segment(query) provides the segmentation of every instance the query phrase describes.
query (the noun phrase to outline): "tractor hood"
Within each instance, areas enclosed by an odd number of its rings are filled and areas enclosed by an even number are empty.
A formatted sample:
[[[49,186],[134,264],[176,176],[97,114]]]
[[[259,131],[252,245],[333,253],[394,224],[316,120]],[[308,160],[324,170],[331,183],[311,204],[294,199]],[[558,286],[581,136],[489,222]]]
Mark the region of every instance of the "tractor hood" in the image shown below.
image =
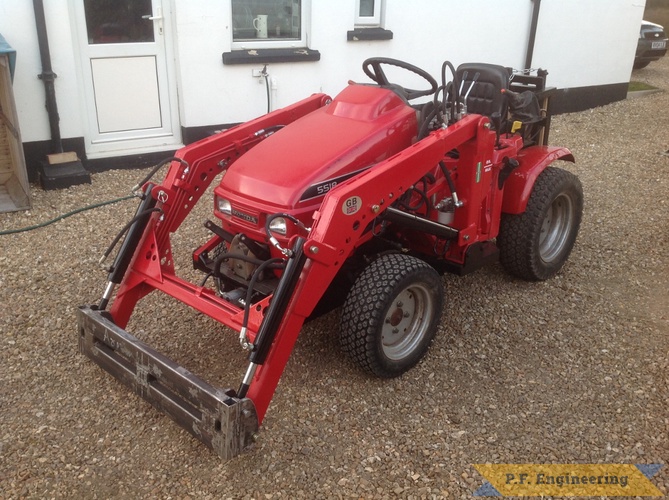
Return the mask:
[[[230,167],[216,190],[216,194],[255,212],[303,210],[314,205],[316,209],[322,198],[330,189],[361,171],[408,147],[417,137],[417,112],[392,90],[367,85],[351,84],[329,104],[299,119],[270,136],[241,157]]]

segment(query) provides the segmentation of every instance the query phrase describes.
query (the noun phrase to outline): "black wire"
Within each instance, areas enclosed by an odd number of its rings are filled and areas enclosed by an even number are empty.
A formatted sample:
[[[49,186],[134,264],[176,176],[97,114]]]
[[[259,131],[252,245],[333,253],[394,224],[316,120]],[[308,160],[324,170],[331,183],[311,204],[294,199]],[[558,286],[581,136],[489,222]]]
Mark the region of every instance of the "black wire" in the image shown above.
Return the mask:
[[[68,212],[48,221],[34,225],[22,228],[0,231],[0,236],[20,233],[42,228],[66,218],[79,213],[104,206],[131,199],[137,197],[134,195],[133,195],[123,197],[82,207],[72,211]]]
[[[22,228],[9,230],[0,231],[0,236],[21,233],[41,228],[49,225],[76,214],[89,210],[131,199],[136,197],[136,194],[123,197],[82,207],[66,213],[48,221],[38,224]],[[189,168],[189,163],[180,158],[170,157],[163,160],[151,170],[149,174],[140,182],[134,187],[132,191],[136,191],[153,177],[161,167],[162,168],[165,164],[177,161]]]
[[[398,204],[403,208],[414,213],[420,209],[425,205],[429,215],[430,206],[428,197],[424,191],[419,189],[414,188],[410,188],[405,192],[406,201],[403,199],[398,200]],[[419,202],[415,206],[410,205],[410,200],[411,196],[414,192],[418,194],[420,198]]]
[[[416,184],[405,192],[404,196],[397,201],[398,205],[406,210],[413,212],[417,212],[419,210],[425,205],[426,209],[425,217],[429,217],[433,207],[427,195],[428,184],[432,184],[436,181],[430,173],[417,181]],[[413,206],[410,203],[411,197],[414,192],[418,194],[421,198],[417,204]],[[423,189],[417,189],[418,183],[422,184]]]

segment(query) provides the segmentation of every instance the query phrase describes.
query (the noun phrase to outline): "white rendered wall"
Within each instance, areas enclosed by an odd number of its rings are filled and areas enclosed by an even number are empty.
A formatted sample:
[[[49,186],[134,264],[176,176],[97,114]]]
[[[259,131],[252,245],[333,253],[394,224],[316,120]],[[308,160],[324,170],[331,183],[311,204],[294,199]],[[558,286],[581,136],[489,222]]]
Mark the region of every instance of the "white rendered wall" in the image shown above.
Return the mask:
[[[321,91],[334,95],[343,88],[348,80],[369,81],[360,69],[363,59],[374,56],[392,57],[408,61],[438,76],[443,60],[448,59],[455,65],[473,61],[494,63],[519,69],[524,67],[534,4],[531,0],[423,0],[409,3],[403,0],[386,0],[384,27],[392,31],[395,38],[387,41],[347,42],[345,33],[354,27],[355,0],[313,0],[310,30],[310,48],[320,50],[321,61],[290,64],[278,63],[268,65],[268,70],[275,82],[274,107],[281,107],[312,93]],[[542,0],[532,66],[549,70],[548,85],[560,88],[580,87],[621,83],[629,81],[645,0]],[[266,112],[265,86],[251,76],[251,71],[264,65],[223,66],[220,53],[230,51],[230,2],[218,2],[212,17],[211,3],[205,0],[174,0],[177,4],[177,23],[179,52],[182,69],[182,124],[186,127],[243,121]],[[186,36],[189,27],[208,34],[204,43],[200,36]],[[180,16],[188,13],[186,23]]]
[[[13,86],[23,141],[27,142],[51,139],[47,112],[45,106],[45,92],[44,85],[37,75],[42,73],[33,6],[33,2],[26,0],[0,0],[0,31],[11,46],[17,51],[16,68]],[[56,96],[60,118],[61,138],[78,137],[83,136],[83,126],[81,109],[79,84],[76,71],[69,12],[67,0],[44,0],[44,6],[53,71],[57,76],[55,82]]]
[[[361,69],[362,60],[374,56],[394,57],[422,67],[438,78],[442,62],[447,59],[455,65],[473,61],[494,63],[521,69],[524,65],[534,3],[530,0],[417,0],[387,0],[383,26],[394,33],[394,39],[386,41],[347,41],[346,33],[354,28],[355,0],[312,0],[309,47],[321,51],[321,60],[316,62],[276,63],[267,65],[273,84],[273,108],[281,107],[321,90],[335,96],[350,80],[369,81]],[[240,122],[265,113],[267,104],[265,84],[252,76],[252,71],[264,65],[223,65],[221,55],[231,50],[231,0],[164,0],[166,11],[170,11],[175,57],[180,126],[191,127]],[[549,85],[564,88],[622,83],[629,80],[645,0],[542,0],[532,67],[549,70]],[[14,87],[23,139],[27,142],[49,139],[48,119],[44,105],[44,86],[37,76],[41,71],[32,2],[25,0],[0,0],[0,32],[17,51],[17,63]],[[62,138],[84,136],[83,104],[74,48],[71,10],[73,0],[44,0],[53,70],[58,76],[55,82]]]
[[[568,88],[625,82],[629,80],[638,39],[640,26],[645,6],[645,0],[543,0],[541,6],[541,11],[537,33],[537,41],[532,66],[548,68],[549,72],[550,84],[559,88]]]

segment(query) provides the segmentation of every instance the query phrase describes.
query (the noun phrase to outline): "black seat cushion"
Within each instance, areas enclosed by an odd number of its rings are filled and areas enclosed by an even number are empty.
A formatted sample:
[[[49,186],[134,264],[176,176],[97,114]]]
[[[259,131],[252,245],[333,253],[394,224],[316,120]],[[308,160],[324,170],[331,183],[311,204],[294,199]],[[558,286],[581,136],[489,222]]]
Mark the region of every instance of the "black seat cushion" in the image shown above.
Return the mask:
[[[508,69],[502,66],[484,63],[466,63],[459,66],[456,72],[456,80],[458,87],[463,81],[461,100],[466,96],[477,72],[478,76],[467,98],[467,113],[473,113],[491,117],[494,113],[498,112],[504,121],[507,115],[507,100],[501,91],[508,88],[510,74]]]

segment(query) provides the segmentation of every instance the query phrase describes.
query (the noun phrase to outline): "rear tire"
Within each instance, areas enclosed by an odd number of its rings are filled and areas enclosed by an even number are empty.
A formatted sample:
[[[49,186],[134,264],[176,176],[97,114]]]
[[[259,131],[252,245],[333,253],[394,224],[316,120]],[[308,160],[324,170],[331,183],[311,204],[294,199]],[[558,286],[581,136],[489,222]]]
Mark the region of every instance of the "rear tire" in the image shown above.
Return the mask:
[[[503,214],[497,243],[500,250],[500,262],[510,274],[529,281],[540,281],[548,279],[558,273],[567,260],[574,245],[581,221],[583,206],[583,195],[581,183],[575,175],[560,168],[548,167],[537,178],[525,212],[521,214]]]
[[[377,376],[387,378],[399,376],[419,362],[426,352],[434,337],[441,315],[444,299],[444,291],[441,277],[431,266],[419,259],[403,254],[385,254],[367,266],[355,282],[348,295],[342,310],[340,333],[340,344],[343,350],[364,370]]]

